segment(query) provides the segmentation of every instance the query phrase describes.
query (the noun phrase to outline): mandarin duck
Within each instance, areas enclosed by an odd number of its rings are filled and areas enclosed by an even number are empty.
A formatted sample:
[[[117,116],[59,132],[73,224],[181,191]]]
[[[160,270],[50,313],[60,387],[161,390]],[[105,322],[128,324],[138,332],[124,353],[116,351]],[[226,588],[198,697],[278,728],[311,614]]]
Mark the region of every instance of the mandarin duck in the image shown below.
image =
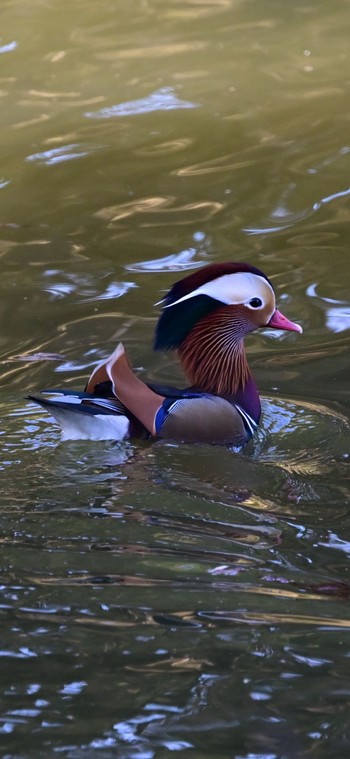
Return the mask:
[[[161,303],[163,307],[156,329],[154,350],[176,350],[190,386],[184,389],[152,383],[147,384],[134,374],[121,342],[108,358],[96,366],[83,392],[67,390],[45,391],[41,395],[28,397],[49,411],[62,426],[62,439],[108,439],[119,440],[132,437],[152,437],[187,442],[202,442],[243,446],[256,431],[261,412],[259,394],[248,364],[243,343],[245,335],[259,328],[265,327],[302,332],[302,327],[288,320],[276,307],[274,291],[271,282],[263,272],[251,265],[231,262],[210,264],[175,283]]]

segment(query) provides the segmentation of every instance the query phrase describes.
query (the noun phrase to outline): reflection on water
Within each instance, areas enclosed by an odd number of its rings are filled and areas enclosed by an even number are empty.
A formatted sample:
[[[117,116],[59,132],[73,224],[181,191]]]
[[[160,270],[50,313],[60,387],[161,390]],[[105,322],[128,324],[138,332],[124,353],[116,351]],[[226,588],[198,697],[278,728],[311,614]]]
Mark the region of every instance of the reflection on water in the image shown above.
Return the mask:
[[[326,311],[326,324],[329,330],[335,333],[344,331],[350,328],[350,303],[346,301],[340,301],[336,299],[319,296],[317,292],[317,283],[312,283],[307,289],[307,295],[317,299],[317,303]]]
[[[295,759],[310,754],[320,759],[342,759],[349,754],[348,698],[349,626],[349,350],[348,235],[349,215],[348,40],[348,2],[241,3],[230,0],[180,0],[108,3],[2,0],[0,99],[2,103],[0,360],[3,410],[0,428],[1,448],[1,692],[0,731],[3,756],[120,757],[124,759],[163,759],[169,752],[226,759]],[[182,385],[183,380],[174,356],[150,352],[159,300],[179,276],[209,262],[237,259],[254,263],[271,277],[284,310],[305,328],[301,340],[266,330],[247,339],[250,363],[263,397],[263,418],[256,437],[241,452],[215,446],[189,446],[166,443],[60,443],[59,431],[44,412],[23,399],[30,390],[47,387],[83,387],[91,368],[123,338],[141,377]]]
[[[27,156],[27,161],[44,163],[49,166],[63,162],[86,156],[92,151],[96,150],[98,147],[92,147],[76,144],[71,144],[59,148],[55,148]]]
[[[85,114],[87,118],[94,118],[105,119],[115,117],[119,117],[149,113],[155,111],[165,111],[177,109],[197,108],[199,104],[179,99],[174,93],[172,88],[164,88],[152,93],[147,97],[101,109],[95,112],[89,112]]]
[[[150,272],[179,271],[193,270],[204,265],[205,261],[194,261],[198,251],[194,248],[189,249],[157,259],[147,261],[128,264],[125,268],[129,271],[140,272],[146,271]],[[201,233],[197,233],[197,240],[200,234]]]
[[[349,438],[347,421],[338,414],[312,404],[268,400],[264,402],[264,421],[257,440],[241,454],[217,447],[197,446],[193,457],[190,447],[159,443],[133,446],[76,443],[57,446],[57,432],[46,422],[41,409],[9,409],[12,434],[4,446],[12,471],[25,467],[25,476],[14,494],[10,479],[6,484],[7,511],[3,512],[2,551],[10,570],[3,572],[1,613],[5,632],[2,647],[4,695],[3,734],[20,738],[23,730],[34,730],[36,737],[56,742],[55,729],[60,728],[59,746],[69,755],[80,747],[113,747],[127,757],[131,743],[137,755],[167,747],[180,750],[192,746],[204,754],[209,736],[212,755],[223,741],[240,740],[257,750],[263,725],[265,745],[284,751],[286,713],[293,723],[301,707],[300,681],[303,677],[302,701],[308,730],[322,730],[323,713],[341,715],[334,699],[348,652],[334,646],[335,637],[350,625],[344,602],[350,590],[333,554],[341,546],[345,553],[347,530],[340,468]],[[320,459],[319,469],[309,468],[310,452],[300,447],[316,427],[313,460]],[[300,471],[289,464],[296,455],[306,464]],[[26,451],[25,440],[38,452],[34,463]],[[73,713],[77,731],[73,739],[69,725]],[[339,481],[328,479],[336,465]],[[308,671],[318,670],[317,686]],[[86,725],[86,710],[92,708],[91,718]],[[256,725],[248,730],[252,712]],[[314,517],[322,503],[322,516]],[[84,728],[77,727],[85,714]]]
[[[129,202],[120,206],[114,206],[102,209],[96,213],[96,217],[106,220],[113,224],[135,215],[141,215],[140,226],[156,226],[169,223],[176,224],[201,223],[209,219],[215,214],[221,212],[225,206],[223,203],[204,201],[177,206],[175,198],[169,197],[153,197],[151,198],[139,198],[134,201]],[[150,217],[146,218],[149,213]]]

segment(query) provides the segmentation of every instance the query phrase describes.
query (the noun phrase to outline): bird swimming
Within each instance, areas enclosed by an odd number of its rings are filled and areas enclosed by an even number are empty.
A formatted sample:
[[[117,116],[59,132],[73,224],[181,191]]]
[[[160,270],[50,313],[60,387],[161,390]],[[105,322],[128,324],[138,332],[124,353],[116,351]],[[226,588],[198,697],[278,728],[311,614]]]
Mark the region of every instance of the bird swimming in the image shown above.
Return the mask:
[[[261,410],[259,394],[248,364],[244,347],[244,337],[255,329],[266,327],[302,333],[301,326],[287,319],[276,307],[274,288],[268,278],[259,268],[243,263],[229,262],[210,264],[176,282],[161,302],[162,312],[157,323],[154,345],[155,350],[176,351],[190,385],[184,389],[153,383],[145,383],[133,372],[122,344],[118,345],[111,355],[96,366],[83,392],[69,390],[45,391],[41,394],[27,396],[49,411],[62,426],[62,439],[92,439],[159,438],[187,442],[200,442],[240,446],[244,445],[254,433],[260,420]]]

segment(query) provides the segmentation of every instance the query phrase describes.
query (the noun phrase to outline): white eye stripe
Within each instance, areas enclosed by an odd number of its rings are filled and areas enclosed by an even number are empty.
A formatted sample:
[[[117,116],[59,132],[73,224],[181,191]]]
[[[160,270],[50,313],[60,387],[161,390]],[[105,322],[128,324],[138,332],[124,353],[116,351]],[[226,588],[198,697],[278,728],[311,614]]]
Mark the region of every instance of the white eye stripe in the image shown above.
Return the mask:
[[[250,272],[238,272],[232,274],[224,275],[208,282],[170,304],[166,305],[165,309],[185,301],[198,295],[206,295],[219,301],[226,305],[232,305],[245,304],[253,310],[259,310],[249,305],[249,301],[258,296],[262,303],[261,309],[265,306],[261,291],[265,290],[266,294],[272,298],[274,303],[275,298],[273,289],[266,279]]]

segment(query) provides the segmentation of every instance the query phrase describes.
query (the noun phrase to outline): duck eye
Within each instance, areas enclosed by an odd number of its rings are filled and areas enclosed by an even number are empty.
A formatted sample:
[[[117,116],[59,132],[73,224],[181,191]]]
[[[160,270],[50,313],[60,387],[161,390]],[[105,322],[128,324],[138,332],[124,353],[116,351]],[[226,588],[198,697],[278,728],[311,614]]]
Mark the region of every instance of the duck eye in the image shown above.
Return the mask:
[[[262,302],[260,298],[256,297],[254,297],[249,301],[249,305],[253,308],[259,308],[262,306]]]

